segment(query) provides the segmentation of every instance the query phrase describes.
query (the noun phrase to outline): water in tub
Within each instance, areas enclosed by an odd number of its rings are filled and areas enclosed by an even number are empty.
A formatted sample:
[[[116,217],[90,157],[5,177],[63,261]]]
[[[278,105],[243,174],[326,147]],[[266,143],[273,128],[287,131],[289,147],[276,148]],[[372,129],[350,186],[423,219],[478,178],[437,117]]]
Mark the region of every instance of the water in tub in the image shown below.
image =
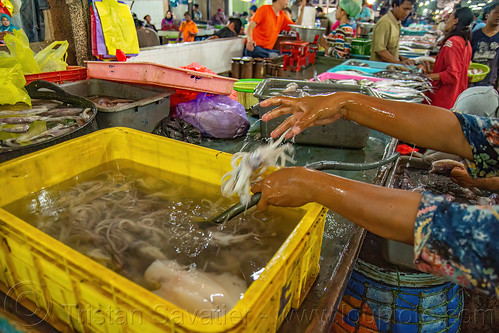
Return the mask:
[[[303,216],[303,210],[271,208],[263,214],[254,208],[222,225],[204,229],[198,228],[195,221],[200,217],[207,218],[214,216],[236,203],[238,199],[226,199],[221,196],[219,186],[194,180],[182,175],[167,172],[126,161],[114,161],[88,171],[60,184],[40,191],[3,208],[74,249],[186,310],[197,313],[207,311],[213,315],[222,314],[221,310],[229,310],[237,303],[251,283],[259,277],[268,262]]]

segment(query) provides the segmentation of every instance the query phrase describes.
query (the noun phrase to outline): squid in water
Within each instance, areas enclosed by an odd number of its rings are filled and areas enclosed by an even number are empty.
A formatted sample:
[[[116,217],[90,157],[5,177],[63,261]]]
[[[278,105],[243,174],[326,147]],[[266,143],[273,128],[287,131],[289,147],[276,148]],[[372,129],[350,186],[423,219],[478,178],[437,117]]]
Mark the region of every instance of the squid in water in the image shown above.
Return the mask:
[[[267,145],[261,146],[252,152],[243,152],[235,153],[232,157],[232,170],[223,176],[221,190],[223,196],[229,198],[237,194],[241,203],[247,205],[251,199],[250,186],[253,182],[261,180],[269,169],[275,167],[284,167],[287,161],[295,164],[295,160],[290,156],[294,154],[294,149],[292,145],[288,143],[280,145],[284,139],[285,132],[278,140]]]

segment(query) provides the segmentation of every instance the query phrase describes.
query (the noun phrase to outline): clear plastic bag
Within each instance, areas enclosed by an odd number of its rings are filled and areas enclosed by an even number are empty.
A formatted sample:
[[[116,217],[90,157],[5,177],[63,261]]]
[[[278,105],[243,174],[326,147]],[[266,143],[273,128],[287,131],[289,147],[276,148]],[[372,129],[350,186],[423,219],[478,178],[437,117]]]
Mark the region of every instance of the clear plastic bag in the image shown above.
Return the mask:
[[[19,102],[22,102],[29,105],[31,108],[31,99],[24,87],[26,83],[21,64],[15,64],[14,66],[6,68],[0,68],[0,87],[2,87],[2,92],[0,95],[0,105],[7,104],[13,105]]]
[[[208,95],[201,92],[196,99],[185,103],[181,103],[177,105],[176,111],[179,118],[191,124],[200,130],[203,135],[218,138],[233,138],[245,135],[249,128],[249,122],[246,115],[245,109],[239,102],[235,101],[224,95]]]
[[[41,72],[45,72],[58,71],[66,70],[67,64],[65,60],[67,56],[67,51],[69,44],[67,41],[55,41],[38,53],[35,57],[36,62],[40,68]]]

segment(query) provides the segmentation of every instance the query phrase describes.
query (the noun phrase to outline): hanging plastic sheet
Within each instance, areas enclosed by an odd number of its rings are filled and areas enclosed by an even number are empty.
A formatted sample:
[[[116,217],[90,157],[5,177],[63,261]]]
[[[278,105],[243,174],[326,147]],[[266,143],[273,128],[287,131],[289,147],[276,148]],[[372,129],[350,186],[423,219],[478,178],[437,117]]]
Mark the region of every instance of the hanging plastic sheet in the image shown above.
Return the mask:
[[[127,56],[139,54],[139,45],[135,26],[129,7],[124,3],[114,0],[103,0],[99,1],[94,1],[95,8],[97,11],[95,16],[96,22],[96,27],[97,47],[99,46],[98,19],[100,20],[103,35],[108,54],[115,56],[117,48],[118,49],[122,50]],[[101,54],[99,48],[98,49],[99,54]]]

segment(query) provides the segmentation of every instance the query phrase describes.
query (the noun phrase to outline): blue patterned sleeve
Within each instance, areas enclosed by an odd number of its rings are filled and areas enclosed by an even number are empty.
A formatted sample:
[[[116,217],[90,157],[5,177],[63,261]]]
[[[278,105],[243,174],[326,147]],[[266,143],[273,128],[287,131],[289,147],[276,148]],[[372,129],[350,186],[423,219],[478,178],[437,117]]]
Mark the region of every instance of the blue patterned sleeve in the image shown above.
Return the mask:
[[[480,206],[459,204],[448,201],[442,196],[435,196],[424,192],[419,208],[415,225],[415,241],[414,248],[416,266],[422,271],[445,277],[465,287],[478,289],[485,293],[499,297],[499,206]]]
[[[499,119],[482,117],[454,112],[460,123],[465,136],[470,144],[474,157],[473,161],[466,160],[468,172],[472,178],[481,177],[490,177],[499,176]]]

